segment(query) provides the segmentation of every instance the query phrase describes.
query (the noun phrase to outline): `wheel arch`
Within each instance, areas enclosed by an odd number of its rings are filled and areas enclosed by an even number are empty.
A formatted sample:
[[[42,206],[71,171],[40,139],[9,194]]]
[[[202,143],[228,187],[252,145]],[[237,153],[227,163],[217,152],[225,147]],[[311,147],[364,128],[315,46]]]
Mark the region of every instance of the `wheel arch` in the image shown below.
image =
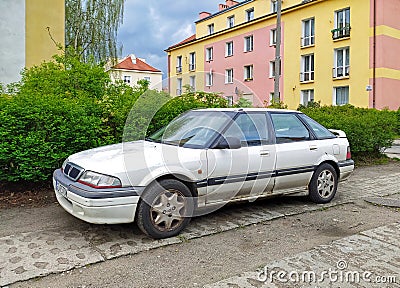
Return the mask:
[[[340,170],[337,162],[336,162],[332,160],[326,160],[322,162],[316,167],[316,169],[320,166],[324,164],[328,164],[332,166],[334,168],[337,175],[337,178],[339,181],[340,177]]]

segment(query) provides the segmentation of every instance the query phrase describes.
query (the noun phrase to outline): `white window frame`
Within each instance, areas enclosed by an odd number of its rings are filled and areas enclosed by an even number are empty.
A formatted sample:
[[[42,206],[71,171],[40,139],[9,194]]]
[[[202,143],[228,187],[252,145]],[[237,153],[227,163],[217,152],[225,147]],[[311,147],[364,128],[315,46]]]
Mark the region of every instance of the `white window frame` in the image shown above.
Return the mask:
[[[338,39],[351,36],[350,35],[350,27],[351,29],[350,21],[351,17],[350,12],[350,7],[348,7],[343,9],[335,11],[335,24],[332,37],[334,38],[332,39]]]
[[[233,41],[228,41],[230,42],[226,42],[225,49],[226,49],[225,52],[225,57],[228,57],[233,56],[234,52],[234,45]]]
[[[213,61],[213,47],[210,47],[206,48],[206,62],[210,62]]]
[[[249,36],[244,37],[244,52],[249,52],[253,51],[254,47],[254,39],[253,35],[249,35]]]
[[[245,66],[244,67],[244,79],[245,81],[249,81],[253,80],[254,74],[254,69],[253,65],[247,65]]]
[[[277,11],[277,0],[271,0],[270,3],[270,12],[272,13],[276,13]]]
[[[304,89],[306,90],[301,90],[300,97],[300,104],[306,106],[307,106],[309,102],[313,102],[314,100],[314,89]]]
[[[183,82],[182,78],[177,78],[177,84],[176,95],[178,95],[178,96],[182,95],[182,92]]]
[[[302,20],[302,30],[301,47],[307,47],[315,45],[315,18],[307,18],[309,19]],[[308,27],[307,25],[308,23]]]
[[[233,70],[231,67],[230,69],[226,69],[225,72],[225,84],[229,84],[233,83]]]
[[[270,44],[268,45],[272,46],[276,46],[277,36],[276,28],[274,28],[270,30]]]
[[[194,71],[196,68],[196,54],[195,52],[191,52],[189,55],[189,71]]]
[[[127,75],[124,75],[123,78],[123,82],[127,84],[130,84],[131,82],[131,76]]]
[[[343,48],[338,48],[334,50],[334,61],[333,74],[333,78],[348,78],[350,74],[350,48],[348,47],[341,47]],[[342,52],[342,62],[341,64],[337,63],[339,62],[339,52]]]
[[[226,96],[226,101],[227,99],[228,105],[229,107],[233,106],[233,96]]]
[[[335,106],[340,106],[348,104],[350,99],[349,86],[337,86],[339,87],[334,87],[333,92],[333,103],[331,103]],[[347,102],[342,103],[338,103],[338,99],[337,98],[339,88],[341,92],[342,91],[345,92],[347,91],[347,95],[343,95],[347,98]]]
[[[193,91],[197,90],[196,89],[196,76],[190,76],[189,79],[189,84]]]
[[[143,79],[149,82],[150,84],[151,80],[151,77],[147,76],[146,75]]]
[[[269,62],[269,78],[274,78],[275,76],[275,60],[273,60]],[[281,66],[279,70],[279,75],[281,75]]]
[[[254,20],[254,7],[249,9],[248,9],[244,12],[246,13],[245,16],[246,22],[248,22]]]
[[[176,72],[178,73],[182,73],[182,57],[180,54],[178,57],[177,55],[176,62]]]
[[[227,18],[227,28],[231,28],[234,27],[235,23],[235,16],[233,15],[228,17]]]
[[[207,26],[208,28],[208,35],[212,35],[214,32],[214,27],[215,29],[214,24],[215,23],[212,23]]]
[[[211,72],[207,72],[206,75],[206,86],[209,87],[213,85],[213,73]]]
[[[300,78],[300,82],[309,82],[314,81],[314,75],[315,63],[314,54],[308,54],[306,55],[302,55],[301,58],[301,67]]]

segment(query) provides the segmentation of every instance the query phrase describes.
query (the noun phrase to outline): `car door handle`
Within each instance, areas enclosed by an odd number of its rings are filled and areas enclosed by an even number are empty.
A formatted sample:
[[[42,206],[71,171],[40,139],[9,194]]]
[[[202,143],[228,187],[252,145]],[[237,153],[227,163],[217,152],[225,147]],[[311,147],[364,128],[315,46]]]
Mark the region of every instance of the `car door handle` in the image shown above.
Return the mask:
[[[309,146],[310,150],[317,150],[318,149],[317,145],[311,145]]]
[[[269,156],[270,154],[270,152],[266,150],[262,150],[261,152],[260,150],[260,156]]]

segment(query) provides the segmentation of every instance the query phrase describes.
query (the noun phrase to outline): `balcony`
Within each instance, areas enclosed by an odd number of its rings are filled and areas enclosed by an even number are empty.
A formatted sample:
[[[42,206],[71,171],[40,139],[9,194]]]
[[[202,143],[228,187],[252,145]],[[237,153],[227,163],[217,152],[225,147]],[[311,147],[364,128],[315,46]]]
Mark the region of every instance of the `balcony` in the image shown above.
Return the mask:
[[[178,73],[182,73],[182,66],[178,66],[177,65],[176,70],[177,75]]]
[[[312,46],[315,44],[315,36],[313,35],[309,36],[306,36],[301,38],[301,47],[305,47]]]
[[[196,67],[196,64],[191,63],[190,65],[189,63],[189,71],[195,71]]]
[[[341,78],[348,78],[349,76],[349,69],[350,69],[349,65],[345,66],[335,67],[333,69],[333,77],[334,79]]]
[[[350,32],[351,28],[350,25],[346,25],[346,26],[333,29],[334,30],[331,30],[332,35],[332,39],[335,40],[339,39],[344,38],[350,37]]]
[[[308,71],[306,72],[301,72],[300,75],[300,82],[307,82],[314,81],[314,71]]]

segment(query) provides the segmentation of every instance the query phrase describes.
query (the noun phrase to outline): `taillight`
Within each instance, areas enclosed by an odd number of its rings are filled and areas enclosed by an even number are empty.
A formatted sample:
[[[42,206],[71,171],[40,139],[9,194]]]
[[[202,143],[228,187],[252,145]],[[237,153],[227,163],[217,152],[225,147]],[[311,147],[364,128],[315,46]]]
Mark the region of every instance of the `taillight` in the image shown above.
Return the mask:
[[[346,160],[350,160],[351,159],[351,155],[350,146],[348,146],[347,149]]]

